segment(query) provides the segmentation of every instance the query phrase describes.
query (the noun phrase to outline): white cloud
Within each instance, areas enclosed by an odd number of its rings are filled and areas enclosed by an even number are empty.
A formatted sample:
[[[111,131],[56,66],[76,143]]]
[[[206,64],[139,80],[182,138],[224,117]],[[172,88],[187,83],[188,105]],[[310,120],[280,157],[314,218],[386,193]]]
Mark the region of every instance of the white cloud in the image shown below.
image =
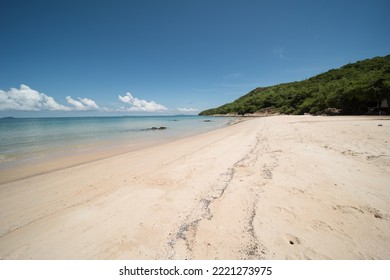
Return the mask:
[[[137,98],[132,96],[132,94],[128,92],[125,96],[120,96],[119,94],[119,100],[124,103],[130,104],[132,107],[128,108],[124,108],[124,110],[131,112],[156,112],[169,110],[166,107],[153,101],[148,102],[148,101],[140,99]]]
[[[29,111],[62,111],[85,110],[98,110],[99,108],[97,104],[93,100],[86,98],[79,98],[80,101],[74,100],[70,96],[66,97],[67,102],[74,107],[65,106],[58,103],[54,100],[54,98],[45,94],[32,89],[29,86],[22,84],[19,89],[15,88],[12,88],[8,91],[0,90],[0,111],[8,110]]]
[[[75,107],[75,110],[98,110],[99,108],[99,106],[93,100],[86,98],[78,98],[80,101],[75,100],[69,96],[67,96],[66,99],[69,104]]]
[[[45,94],[32,89],[26,85],[22,84],[19,89],[15,88],[12,88],[8,91],[0,90],[0,110],[12,110],[35,111],[40,111],[44,110],[55,111],[67,111],[71,110],[70,108],[57,103],[54,98],[49,96]]]
[[[67,96],[66,99],[69,104],[73,106],[78,110],[82,110],[84,107],[84,105],[80,102],[71,98],[70,96]]]
[[[90,99],[86,98],[78,98],[82,101],[81,102],[85,104],[86,106],[87,107],[91,109],[99,109],[99,107],[96,103],[96,102]]]
[[[199,109],[191,108],[177,108],[177,112],[178,111],[182,113],[190,113],[199,112]]]

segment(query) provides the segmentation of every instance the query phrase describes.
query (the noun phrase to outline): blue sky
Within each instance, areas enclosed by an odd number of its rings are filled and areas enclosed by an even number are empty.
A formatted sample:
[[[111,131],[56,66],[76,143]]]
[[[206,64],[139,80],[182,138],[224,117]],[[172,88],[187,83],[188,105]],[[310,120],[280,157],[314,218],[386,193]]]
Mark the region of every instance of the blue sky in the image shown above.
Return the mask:
[[[0,116],[10,115],[23,116],[48,116],[148,114],[166,114],[193,113],[232,101],[257,87],[304,79],[354,61],[390,54],[390,0],[351,1],[337,0],[314,1],[250,0],[167,0],[163,1],[151,0],[100,0],[33,1],[1,0],[0,5]]]

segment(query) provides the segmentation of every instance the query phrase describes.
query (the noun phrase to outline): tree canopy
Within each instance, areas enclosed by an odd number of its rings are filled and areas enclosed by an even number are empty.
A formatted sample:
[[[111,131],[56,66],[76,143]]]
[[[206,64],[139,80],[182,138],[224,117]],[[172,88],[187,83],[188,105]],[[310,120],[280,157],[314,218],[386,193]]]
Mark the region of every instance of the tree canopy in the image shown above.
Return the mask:
[[[366,114],[370,108],[377,107],[384,98],[390,101],[390,55],[368,59],[345,65],[337,69],[333,69],[305,80],[297,82],[286,83],[267,87],[260,87],[255,89],[234,101],[216,108],[205,110],[199,115],[231,114],[236,114],[240,115],[267,112],[287,114],[302,114],[306,113],[317,114],[321,114],[330,110],[336,111],[341,114],[349,115],[354,114]]]

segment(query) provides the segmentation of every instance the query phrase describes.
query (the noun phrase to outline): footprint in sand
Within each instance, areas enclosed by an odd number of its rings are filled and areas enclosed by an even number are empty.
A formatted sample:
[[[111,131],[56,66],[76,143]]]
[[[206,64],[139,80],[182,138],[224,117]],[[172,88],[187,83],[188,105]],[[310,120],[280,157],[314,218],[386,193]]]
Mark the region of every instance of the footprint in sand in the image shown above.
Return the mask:
[[[294,195],[304,195],[305,193],[305,191],[301,189],[294,187],[292,187],[288,189],[289,192]]]
[[[343,213],[350,214],[354,214],[359,213],[364,214],[364,211],[359,208],[358,208],[354,206],[338,205],[331,207],[334,209],[332,210],[337,210],[342,212]]]
[[[361,207],[349,206],[338,205],[331,207],[334,209],[332,210],[337,210],[343,212],[341,213],[354,214],[358,214],[356,213],[365,214],[369,214],[373,215],[374,218],[379,219],[388,220],[390,219],[390,215],[381,213],[378,209],[368,206]]]
[[[333,231],[333,228],[325,222],[323,221],[318,220],[314,220],[313,223],[315,224],[311,227],[315,230],[318,231],[318,230]]]
[[[374,217],[374,218],[378,219],[389,220],[390,216],[390,215],[381,213],[378,209],[368,206],[362,208],[368,213],[372,214]]]

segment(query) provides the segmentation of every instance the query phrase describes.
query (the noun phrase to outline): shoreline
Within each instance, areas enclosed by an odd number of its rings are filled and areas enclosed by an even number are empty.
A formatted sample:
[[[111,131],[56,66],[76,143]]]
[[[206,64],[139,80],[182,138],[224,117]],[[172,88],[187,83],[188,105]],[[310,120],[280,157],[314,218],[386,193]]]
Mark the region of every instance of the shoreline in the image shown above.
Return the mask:
[[[138,129],[140,131],[147,131],[156,135],[146,135],[140,138],[139,135],[121,139],[117,138],[101,140],[93,140],[87,143],[75,144],[67,146],[58,146],[40,151],[35,154],[30,154],[21,159],[5,161],[0,164],[0,185],[6,183],[28,178],[50,172],[85,164],[91,162],[105,159],[145,148],[170,142],[215,130],[238,123],[238,120],[233,120],[224,126],[212,128],[204,129],[190,133],[186,132],[182,135],[177,132],[164,132],[161,137],[157,137],[158,129],[154,132],[152,127],[148,128]]]
[[[387,186],[390,181],[390,156],[388,147],[390,136],[390,118],[363,117],[274,116],[265,118],[252,118],[224,128],[144,148],[0,185],[0,259],[390,259],[390,193]]]
[[[103,144],[95,145],[94,147],[81,149],[77,152],[73,151],[70,152],[70,148],[63,150],[59,150],[54,153],[46,155],[42,158],[35,158],[25,159],[16,163],[11,162],[9,165],[0,169],[0,185],[3,184],[30,178],[35,176],[42,175],[52,172],[74,167],[114,157],[150,147],[162,144],[173,140],[164,139],[164,141],[158,141],[140,142],[129,144],[124,141],[109,143],[109,148],[103,146]]]

